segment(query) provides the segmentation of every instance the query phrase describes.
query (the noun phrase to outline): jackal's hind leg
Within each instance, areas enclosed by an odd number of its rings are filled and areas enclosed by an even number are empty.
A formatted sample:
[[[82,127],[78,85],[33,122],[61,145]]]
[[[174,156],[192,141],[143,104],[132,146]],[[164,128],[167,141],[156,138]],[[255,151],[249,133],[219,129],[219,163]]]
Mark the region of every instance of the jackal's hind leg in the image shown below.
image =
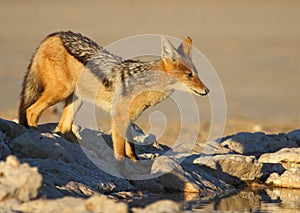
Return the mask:
[[[39,118],[43,111],[60,101],[55,95],[53,95],[51,91],[49,91],[45,90],[34,104],[31,105],[26,111],[26,117],[28,122],[28,126],[31,128],[37,128],[37,123]]]
[[[82,105],[82,101],[76,97],[72,95],[70,95],[65,101],[65,105],[64,110],[61,117],[58,127],[61,133],[70,141],[74,143],[78,143],[77,137],[75,135],[72,130],[72,126],[74,118],[75,115],[81,106]]]

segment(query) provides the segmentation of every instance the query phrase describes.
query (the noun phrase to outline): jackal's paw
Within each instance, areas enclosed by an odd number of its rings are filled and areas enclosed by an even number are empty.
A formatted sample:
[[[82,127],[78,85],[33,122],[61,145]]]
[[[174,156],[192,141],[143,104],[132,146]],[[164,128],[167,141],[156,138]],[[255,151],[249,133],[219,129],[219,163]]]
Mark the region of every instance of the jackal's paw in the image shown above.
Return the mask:
[[[38,130],[38,127],[36,126],[28,126],[29,129]]]
[[[73,132],[66,132],[68,133],[64,133],[65,138],[71,142],[77,144],[79,144],[78,138],[76,136]]]

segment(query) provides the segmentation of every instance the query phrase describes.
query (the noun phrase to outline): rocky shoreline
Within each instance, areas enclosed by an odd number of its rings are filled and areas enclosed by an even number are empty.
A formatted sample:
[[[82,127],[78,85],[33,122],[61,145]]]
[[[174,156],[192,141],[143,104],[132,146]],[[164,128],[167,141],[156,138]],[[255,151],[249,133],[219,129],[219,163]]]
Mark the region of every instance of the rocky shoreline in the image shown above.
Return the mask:
[[[178,152],[173,152],[169,147],[157,144],[154,135],[144,135],[136,126],[136,141],[142,145],[137,147],[137,153],[142,158],[155,163],[158,158],[160,162],[151,164],[151,172],[161,174],[151,179],[141,180],[129,180],[109,174],[96,166],[100,159],[106,162],[113,162],[112,152],[106,151],[107,147],[111,146],[111,137],[98,131],[76,127],[79,137],[88,138],[83,145],[73,144],[63,138],[60,134],[55,132],[55,124],[40,125],[39,130],[29,130],[11,121],[0,119],[0,212],[57,212],[129,212],[153,212],[153,208],[157,212],[181,212],[183,208],[180,204],[169,199],[165,199],[155,202],[154,195],[168,193],[192,193],[203,196],[203,199],[226,196],[233,193],[240,187],[249,186],[300,188],[300,130],[296,130],[287,134],[270,135],[262,133],[239,133],[219,139],[215,151],[198,154],[190,154],[186,156]],[[104,143],[93,143],[100,138],[104,139]],[[179,162],[180,158],[184,159]]]

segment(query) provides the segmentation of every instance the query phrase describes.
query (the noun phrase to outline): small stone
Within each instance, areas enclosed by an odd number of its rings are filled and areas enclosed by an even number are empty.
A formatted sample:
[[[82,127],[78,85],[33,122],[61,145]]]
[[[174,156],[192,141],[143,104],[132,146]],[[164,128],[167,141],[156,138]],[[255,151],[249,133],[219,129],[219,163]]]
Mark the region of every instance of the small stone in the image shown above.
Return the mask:
[[[59,212],[73,212],[80,213],[105,212],[128,213],[128,206],[124,203],[118,202],[103,195],[94,195],[87,199],[71,197],[66,197],[53,200],[47,200],[41,199],[24,203],[18,207],[13,210],[24,212],[28,212],[37,213],[42,212],[46,213]]]
[[[300,188],[300,167],[296,167],[287,170],[281,175],[280,175],[277,173],[272,173],[268,179],[266,180],[266,184],[272,185],[280,187],[291,188]]]
[[[37,197],[39,189],[41,185],[42,179],[41,175],[38,172],[36,167],[30,167],[27,163],[22,164],[18,161],[16,157],[11,155],[7,157],[6,162],[0,162],[0,202],[5,200],[14,198],[20,201],[28,201],[32,199]]]
[[[169,200],[163,200],[155,202],[154,203],[149,205],[144,208],[134,208],[132,209],[133,213],[154,213],[152,212],[159,213],[177,213],[182,212],[180,209],[180,205],[177,203],[173,201]]]

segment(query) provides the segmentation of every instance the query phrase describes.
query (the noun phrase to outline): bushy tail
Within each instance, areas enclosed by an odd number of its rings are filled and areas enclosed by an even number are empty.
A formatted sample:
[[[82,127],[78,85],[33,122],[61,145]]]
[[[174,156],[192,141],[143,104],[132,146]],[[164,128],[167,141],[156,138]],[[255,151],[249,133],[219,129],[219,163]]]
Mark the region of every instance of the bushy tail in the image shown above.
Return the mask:
[[[20,96],[19,109],[18,115],[19,119],[19,124],[26,126],[24,127],[28,127],[28,123],[26,115],[26,111],[30,106],[36,102],[40,95],[42,90],[41,83],[36,70],[35,66],[33,66],[33,59],[32,59],[24,78],[21,94]]]

